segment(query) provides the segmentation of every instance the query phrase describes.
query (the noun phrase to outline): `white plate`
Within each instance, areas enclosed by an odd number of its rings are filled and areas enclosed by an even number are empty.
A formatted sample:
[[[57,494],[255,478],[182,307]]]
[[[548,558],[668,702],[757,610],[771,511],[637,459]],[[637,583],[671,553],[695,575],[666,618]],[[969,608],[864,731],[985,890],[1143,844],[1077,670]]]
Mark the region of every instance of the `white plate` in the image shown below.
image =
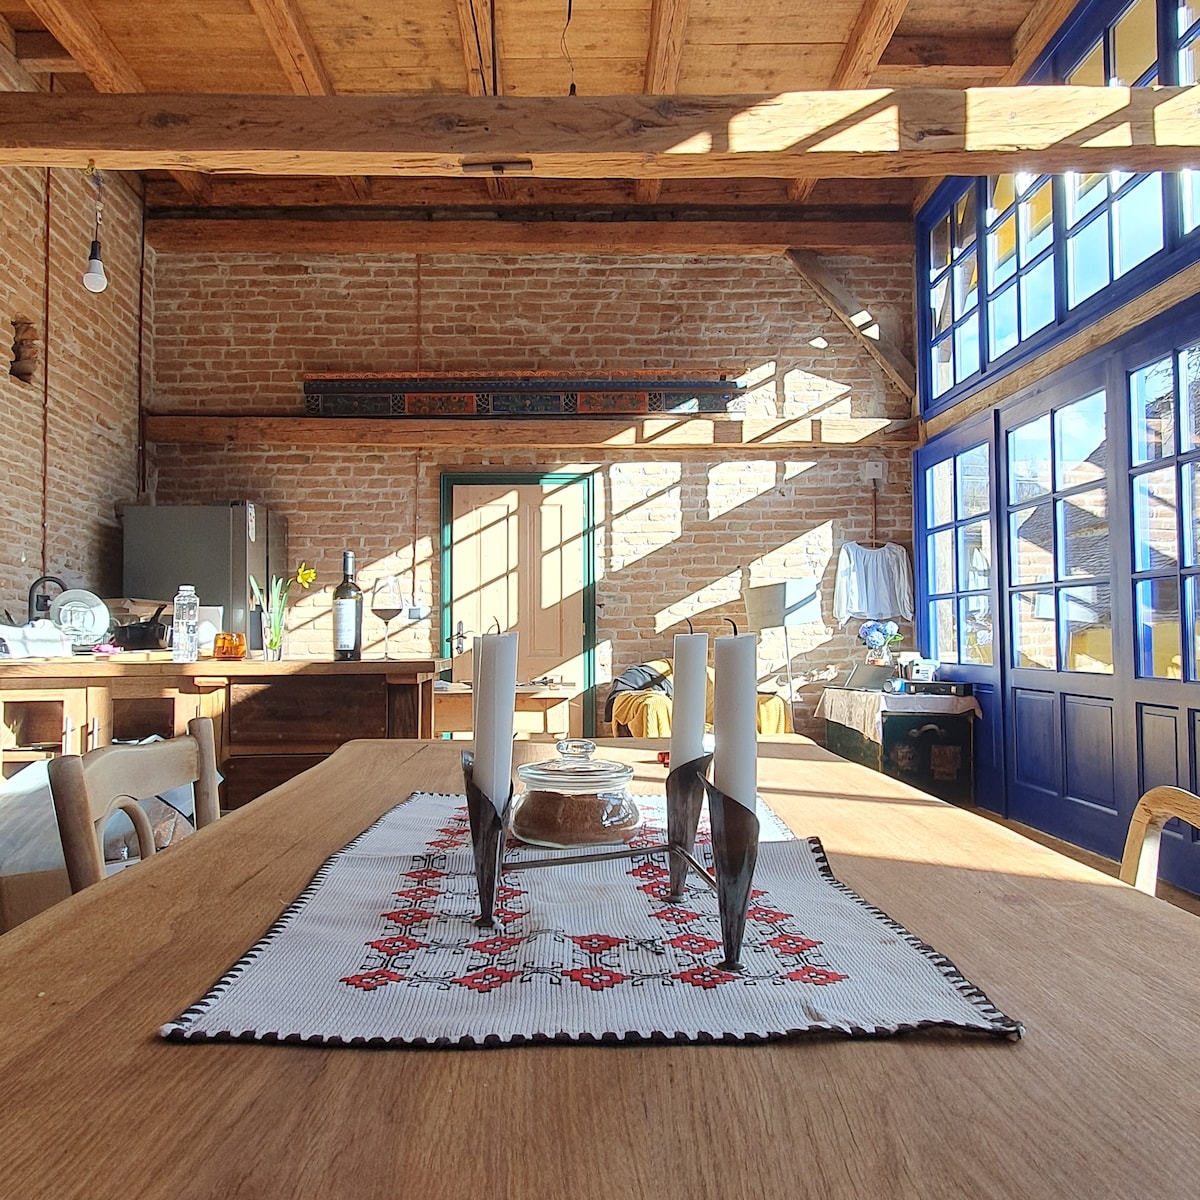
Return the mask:
[[[70,641],[74,647],[90,647],[102,641],[111,626],[111,615],[103,600],[91,592],[81,589],[70,589],[54,598],[49,609],[49,618]]]

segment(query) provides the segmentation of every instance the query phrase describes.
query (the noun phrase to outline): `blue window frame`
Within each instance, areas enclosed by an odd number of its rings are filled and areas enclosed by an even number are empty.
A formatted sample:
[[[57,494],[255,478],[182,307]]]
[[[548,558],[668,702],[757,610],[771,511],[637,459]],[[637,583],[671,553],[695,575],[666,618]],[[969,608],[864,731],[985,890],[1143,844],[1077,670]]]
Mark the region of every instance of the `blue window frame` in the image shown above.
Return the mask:
[[[1200,171],[1138,174],[1115,170],[1054,176],[1011,175],[945,182],[918,217],[918,278],[925,281],[926,297],[918,312],[922,409],[926,416],[942,411],[987,379],[999,376],[1200,257]],[[1181,0],[1095,0],[1079,9],[1031,73],[1031,81],[1142,86],[1193,82],[1200,68],[1200,22],[1193,7]]]

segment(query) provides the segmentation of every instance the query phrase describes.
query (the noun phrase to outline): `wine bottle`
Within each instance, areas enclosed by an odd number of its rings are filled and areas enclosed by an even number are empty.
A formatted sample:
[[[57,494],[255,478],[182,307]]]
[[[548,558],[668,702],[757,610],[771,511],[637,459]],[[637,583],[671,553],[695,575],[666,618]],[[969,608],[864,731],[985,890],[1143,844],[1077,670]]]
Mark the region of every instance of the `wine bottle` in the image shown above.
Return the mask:
[[[343,580],[333,591],[333,621],[334,661],[361,661],[361,641],[363,606],[363,593],[354,580],[355,568],[354,552],[346,551],[343,555]]]

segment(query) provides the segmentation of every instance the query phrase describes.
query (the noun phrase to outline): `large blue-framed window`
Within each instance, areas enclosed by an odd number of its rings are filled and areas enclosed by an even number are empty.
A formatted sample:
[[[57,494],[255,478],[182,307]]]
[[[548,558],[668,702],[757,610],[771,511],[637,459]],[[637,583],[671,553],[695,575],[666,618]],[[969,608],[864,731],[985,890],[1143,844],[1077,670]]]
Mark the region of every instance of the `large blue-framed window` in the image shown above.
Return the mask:
[[[944,410],[984,380],[999,375],[1200,257],[1200,171],[1139,174],[1115,170],[1106,172],[1070,172],[1056,177],[1019,174],[945,182],[917,219],[918,275],[926,292],[917,318],[922,365],[922,409],[926,416]],[[1092,86],[1193,83],[1200,68],[1200,22],[1194,0],[1093,0],[1079,9],[1032,72],[1029,80]]]

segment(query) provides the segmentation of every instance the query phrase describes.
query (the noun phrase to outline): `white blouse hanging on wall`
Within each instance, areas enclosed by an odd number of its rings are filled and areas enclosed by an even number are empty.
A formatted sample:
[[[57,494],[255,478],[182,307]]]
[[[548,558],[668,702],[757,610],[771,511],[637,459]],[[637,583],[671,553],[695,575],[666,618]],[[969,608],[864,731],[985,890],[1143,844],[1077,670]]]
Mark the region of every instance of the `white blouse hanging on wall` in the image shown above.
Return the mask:
[[[913,585],[911,568],[905,547],[891,542],[875,549],[852,541],[844,544],[839,553],[832,610],[839,627],[852,618],[880,619],[897,617],[911,621],[914,614]]]

